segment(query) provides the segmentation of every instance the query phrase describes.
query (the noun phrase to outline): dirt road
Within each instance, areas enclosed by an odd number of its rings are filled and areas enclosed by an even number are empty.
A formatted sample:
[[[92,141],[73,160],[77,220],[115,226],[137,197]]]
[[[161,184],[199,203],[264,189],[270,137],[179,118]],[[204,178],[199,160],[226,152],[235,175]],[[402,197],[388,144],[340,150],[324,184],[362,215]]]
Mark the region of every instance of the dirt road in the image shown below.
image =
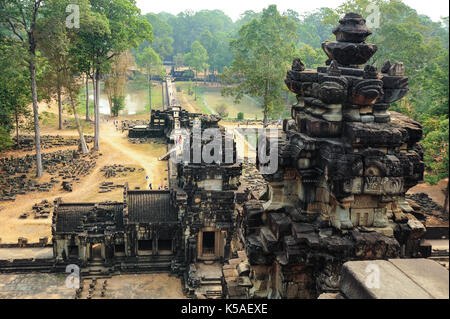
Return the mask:
[[[151,180],[154,187],[167,183],[167,162],[161,162],[157,159],[166,152],[166,146],[157,143],[135,145],[128,141],[126,134],[116,130],[112,122],[101,122],[100,154],[95,167],[89,176],[81,178],[80,182],[74,184],[72,193],[63,191],[58,184],[49,192],[31,192],[25,195],[17,195],[15,202],[0,202],[0,237],[2,243],[16,243],[19,237],[25,237],[30,242],[37,242],[40,237],[51,237],[51,218],[45,219],[34,219],[32,215],[26,219],[18,219],[22,213],[31,211],[33,205],[45,199],[52,203],[58,196],[67,202],[92,202],[110,200],[123,201],[123,189],[119,188],[109,193],[98,194],[100,183],[106,180],[101,170],[104,166],[118,164],[144,169],[144,171],[135,170],[136,172],[107,180],[119,185],[128,182],[131,189],[136,188],[147,189]],[[71,130],[56,131],[48,128],[43,128],[42,134],[63,135],[71,135],[76,136],[76,132]],[[52,176],[45,174],[39,181],[40,183],[49,181]],[[8,155],[21,156],[31,152],[9,152]],[[75,149],[75,147],[62,147],[57,150],[70,149]],[[42,152],[52,152],[56,149],[47,149]],[[150,177],[146,181],[146,176]]]

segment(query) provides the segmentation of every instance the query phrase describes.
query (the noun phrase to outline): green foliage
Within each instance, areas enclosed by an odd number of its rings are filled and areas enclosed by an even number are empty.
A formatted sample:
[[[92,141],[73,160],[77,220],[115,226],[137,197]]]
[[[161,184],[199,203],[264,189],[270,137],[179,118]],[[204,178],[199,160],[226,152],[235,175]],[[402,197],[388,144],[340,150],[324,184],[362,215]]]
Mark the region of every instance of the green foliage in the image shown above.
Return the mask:
[[[8,149],[14,144],[7,130],[4,128],[0,126],[0,152],[4,150]]]
[[[121,95],[123,96],[116,97],[112,97],[112,103],[111,112],[113,117],[117,117],[119,114],[119,112],[125,108],[125,96]]]
[[[91,0],[91,10],[86,10],[84,19],[80,24],[80,28],[78,32],[78,40],[77,44],[73,49],[72,54],[77,54],[80,58],[80,64],[87,63],[86,61],[92,61],[92,68],[99,69],[104,72],[108,69],[111,58],[129,49],[138,47],[139,43],[146,40],[153,41],[152,27],[148,22],[140,16],[140,11],[136,6],[134,0]]]
[[[0,125],[6,133],[9,133],[19,121],[19,128],[25,128],[31,117],[31,113],[28,106],[31,102],[30,79],[30,74],[28,69],[21,59],[24,52],[24,48],[13,41],[6,41],[0,41],[0,50],[2,54],[0,61]]]
[[[149,78],[154,75],[159,75],[157,76],[163,77],[165,73],[162,62],[159,55],[152,47],[148,47],[144,49],[139,53],[138,53],[136,61],[139,67],[145,69],[146,73]]]
[[[308,69],[314,69],[318,67],[319,66],[323,66],[328,58],[321,48],[314,48],[307,44],[302,44],[297,51],[297,56],[301,57],[302,61]]]
[[[141,51],[146,48],[149,47],[153,48],[155,51],[161,58],[166,59],[172,55],[173,51],[173,46],[174,40],[172,36],[173,35],[172,28],[165,20],[160,18],[157,14],[147,13],[144,17],[152,26],[153,37],[153,41],[149,41],[147,40],[141,43],[139,51]]]
[[[265,9],[260,18],[251,20],[248,24],[243,25],[239,31],[239,35],[237,39],[231,41],[230,45],[233,53],[234,59],[230,68],[226,68],[221,79],[227,85],[222,94],[234,96],[238,103],[245,94],[262,98],[265,112],[265,119],[270,115],[278,117],[284,107],[284,101],[282,91],[285,76],[295,54],[295,44],[297,39],[295,23],[287,17],[280,16],[276,6],[272,5]]]
[[[193,78],[194,76],[194,72],[191,70],[186,70],[183,72],[183,76],[189,78]],[[192,85],[192,82],[191,83]]]
[[[208,63],[207,65],[208,58],[209,58],[206,50],[201,44],[199,41],[194,41],[191,46],[191,51],[184,56],[184,61],[186,64],[197,72],[200,72],[208,68]]]
[[[191,11],[186,11],[175,16],[163,13],[157,15],[166,21],[172,27],[173,33],[174,43],[173,45],[175,54],[180,53],[185,54],[191,49],[192,43],[199,40],[199,36],[204,32],[209,31],[213,36],[218,32],[230,33],[233,29],[233,23],[231,19],[220,10],[202,10],[195,13]]]
[[[237,119],[240,120],[244,120],[244,113],[243,112],[239,112],[237,115]]]
[[[425,150],[424,157],[425,166],[430,170],[430,174],[426,175],[426,180],[432,184],[436,184],[442,178],[448,177],[449,167],[449,119],[440,121],[438,129],[429,133],[422,142]]]

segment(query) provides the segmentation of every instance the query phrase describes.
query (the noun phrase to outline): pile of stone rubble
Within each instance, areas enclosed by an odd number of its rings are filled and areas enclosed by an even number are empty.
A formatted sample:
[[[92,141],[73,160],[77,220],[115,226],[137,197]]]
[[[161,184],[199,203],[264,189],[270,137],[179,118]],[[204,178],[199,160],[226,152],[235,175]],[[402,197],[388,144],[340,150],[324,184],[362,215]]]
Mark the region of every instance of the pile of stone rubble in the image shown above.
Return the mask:
[[[15,200],[16,195],[24,195],[30,192],[38,191],[39,192],[48,192],[60,181],[52,177],[49,182],[40,183],[30,177],[35,172],[35,155],[27,155],[23,157],[0,158],[0,201],[11,201]],[[66,181],[79,181],[81,177],[88,175],[96,165],[96,160],[99,155],[90,153],[83,155],[73,150],[67,150],[48,153],[42,155],[42,163],[44,171],[52,175],[56,175]]]
[[[119,172],[122,176],[126,176],[128,172],[129,173],[133,173],[137,171],[143,171],[143,168],[136,169],[135,167],[130,167],[118,164],[113,164],[115,165],[104,166],[101,170],[106,178],[108,178],[115,177],[119,175]]]
[[[55,135],[57,136],[49,135],[41,135],[41,149],[48,149],[58,147],[71,146],[75,146],[79,145],[79,137],[71,136],[63,136]],[[19,146],[16,145],[16,149],[19,149],[25,151],[32,151],[35,147],[35,143],[34,136],[25,135],[19,137]],[[85,135],[86,144],[93,143],[94,137],[89,135]]]
[[[35,220],[36,219],[46,219],[50,216],[51,212],[52,205],[50,204],[48,200],[44,200],[39,203],[37,203],[33,206],[31,211],[22,213],[19,217],[21,219],[26,219],[31,216],[33,216]]]

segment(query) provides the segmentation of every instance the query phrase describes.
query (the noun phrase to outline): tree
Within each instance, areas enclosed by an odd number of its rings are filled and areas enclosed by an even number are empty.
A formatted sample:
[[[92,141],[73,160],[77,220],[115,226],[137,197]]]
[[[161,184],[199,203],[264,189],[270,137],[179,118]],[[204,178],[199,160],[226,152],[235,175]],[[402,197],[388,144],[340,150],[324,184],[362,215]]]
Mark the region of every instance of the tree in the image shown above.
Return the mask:
[[[425,150],[424,157],[424,162],[426,166],[430,171],[424,178],[431,184],[435,184],[444,178],[449,178],[449,119],[445,119],[440,121],[438,129],[429,133],[422,142]],[[444,206],[444,213],[447,211],[449,198],[449,188],[447,183],[446,196]]]
[[[38,105],[38,99],[36,81],[36,65],[37,55],[36,57],[37,42],[36,35],[38,19],[42,6],[42,0],[0,0],[0,28],[4,33],[6,29],[10,31],[10,35],[23,46],[27,48],[27,54],[25,58],[30,73],[31,91],[33,109],[35,134],[36,162],[36,176],[40,178],[43,174],[41,153],[39,120]]]
[[[159,56],[152,47],[148,47],[142,51],[137,57],[137,62],[140,67],[145,70],[147,77],[148,86],[149,94],[149,100],[150,112],[152,108],[152,100],[151,96],[152,92],[152,79],[153,75],[159,75],[162,79],[164,76],[164,70],[162,62]]]
[[[184,56],[184,59],[185,63],[195,71],[197,78],[199,72],[203,71],[208,68],[208,64],[207,63],[208,59],[208,55],[206,50],[201,44],[199,41],[194,41],[191,47],[191,51]],[[195,88],[195,101],[197,98],[197,91]],[[197,86],[197,80],[196,82],[196,88]]]
[[[108,97],[109,102],[110,106],[110,110],[111,116],[116,117],[119,115],[119,111],[124,108],[124,87],[125,87],[127,78],[130,74],[129,68],[134,65],[134,58],[129,51],[123,53],[112,58],[109,70],[106,76],[105,83],[105,91]]]
[[[225,66],[230,66],[233,58],[232,54],[230,50],[229,43],[231,38],[224,32],[218,31],[213,36],[212,45],[212,49],[208,50],[208,54],[210,58],[208,62],[210,69],[213,73],[218,72],[222,72]]]
[[[172,55],[173,51],[173,44],[174,40],[172,37],[172,28],[167,22],[156,15],[156,14],[149,13],[144,16],[147,21],[151,24],[154,39],[153,42],[149,41],[145,41],[141,44],[139,49],[138,54],[148,47],[150,47],[154,49],[156,53],[160,56],[162,60],[168,59]]]
[[[72,110],[80,138],[80,144],[82,153],[84,154],[88,153],[88,148],[84,136],[83,131],[78,115],[77,108],[78,104],[78,100],[77,96],[80,91],[81,87],[79,83],[82,83],[82,81],[78,81],[76,74],[78,70],[76,68],[76,64],[72,62],[70,58],[63,59],[62,69],[64,70],[62,74],[62,86],[64,90],[68,97]]]
[[[222,90],[222,94],[234,96],[237,103],[241,100],[245,93],[262,98],[264,107],[264,125],[267,125],[267,118],[269,114],[280,113],[280,108],[284,106],[282,90],[283,81],[294,56],[296,39],[296,28],[294,22],[288,18],[280,15],[274,4],[263,10],[262,16],[241,27],[238,38],[231,41],[230,45],[234,55],[234,59],[230,68],[226,68],[222,77],[223,84],[230,85]]]
[[[227,33],[231,32],[234,28],[232,20],[220,10],[202,10],[197,12],[187,11],[181,13],[176,16],[166,16],[167,22],[172,28],[174,41],[173,45],[175,54],[180,53],[184,54],[189,52],[193,42],[199,40],[199,35],[208,30],[213,35],[219,31]],[[158,14],[162,19],[164,15]]]
[[[3,72],[0,72],[0,125],[3,129],[1,134],[5,134],[3,141],[4,148],[10,138],[9,133],[15,125],[17,146],[20,146],[20,138],[19,134],[20,128],[24,128],[28,130],[31,114],[28,106],[32,102],[31,93],[29,88],[30,78],[28,67],[24,61],[21,61],[21,57],[26,54],[25,49],[14,41],[0,41],[0,50],[2,53],[2,57],[0,60],[0,68]]]
[[[184,55],[180,53],[179,53],[175,55],[173,59],[175,69],[177,69],[183,66],[184,64]]]
[[[140,15],[140,10],[137,8],[134,0],[91,0],[91,15],[79,32],[79,40],[77,53],[81,56],[83,61],[92,61],[92,67],[94,71],[94,89],[95,127],[94,150],[99,151],[99,134],[100,120],[99,107],[100,87],[101,73],[107,70],[112,58],[129,49],[137,47],[140,41],[153,41],[151,25],[144,19]]]
[[[302,44],[297,51],[297,56],[301,57],[302,61],[308,69],[314,69],[325,64],[325,62],[328,58],[325,54],[321,48],[314,48],[307,44]]]
[[[78,74],[83,74],[84,71],[78,63],[77,57],[71,54],[71,49],[78,38],[77,28],[67,28],[65,19],[66,17],[65,8],[70,4],[77,4],[80,8],[80,24],[85,23],[89,10],[89,2],[86,0],[47,0],[46,5],[47,9],[46,14],[38,28],[39,32],[38,36],[40,40],[40,48],[51,66],[46,73],[46,78],[50,80],[49,84],[55,86],[59,108],[59,121],[61,130],[61,112],[62,104],[61,97],[64,93],[68,98],[75,120],[80,139],[81,151],[86,154],[88,150],[85,140],[81,124],[77,113],[78,101],[77,97],[80,90],[80,81]]]
[[[8,131],[5,128],[1,127],[0,128],[0,152],[4,150],[8,149],[13,145],[13,141],[12,141]]]
[[[68,46],[67,29],[65,23],[65,7],[66,1],[59,1],[51,0],[46,3],[47,9],[43,18],[39,21],[37,29],[38,49],[43,53],[48,61],[44,79],[39,84],[46,92],[48,97],[51,98],[56,95],[58,106],[58,129],[62,131],[62,74],[64,71],[62,68],[62,61],[68,53]]]

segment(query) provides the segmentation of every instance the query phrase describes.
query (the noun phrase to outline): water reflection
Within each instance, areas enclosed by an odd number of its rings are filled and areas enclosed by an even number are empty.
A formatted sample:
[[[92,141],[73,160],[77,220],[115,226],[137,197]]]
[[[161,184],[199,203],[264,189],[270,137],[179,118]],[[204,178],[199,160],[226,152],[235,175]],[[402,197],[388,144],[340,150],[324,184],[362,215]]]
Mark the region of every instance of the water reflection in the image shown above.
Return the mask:
[[[128,87],[125,90],[125,110],[120,111],[120,115],[133,115],[145,111],[145,107],[148,103],[148,93],[147,89],[132,88]],[[102,85],[101,84],[99,109],[101,114],[110,115],[110,107],[107,95],[105,93]],[[90,87],[89,94],[89,98],[93,101],[93,91]]]

